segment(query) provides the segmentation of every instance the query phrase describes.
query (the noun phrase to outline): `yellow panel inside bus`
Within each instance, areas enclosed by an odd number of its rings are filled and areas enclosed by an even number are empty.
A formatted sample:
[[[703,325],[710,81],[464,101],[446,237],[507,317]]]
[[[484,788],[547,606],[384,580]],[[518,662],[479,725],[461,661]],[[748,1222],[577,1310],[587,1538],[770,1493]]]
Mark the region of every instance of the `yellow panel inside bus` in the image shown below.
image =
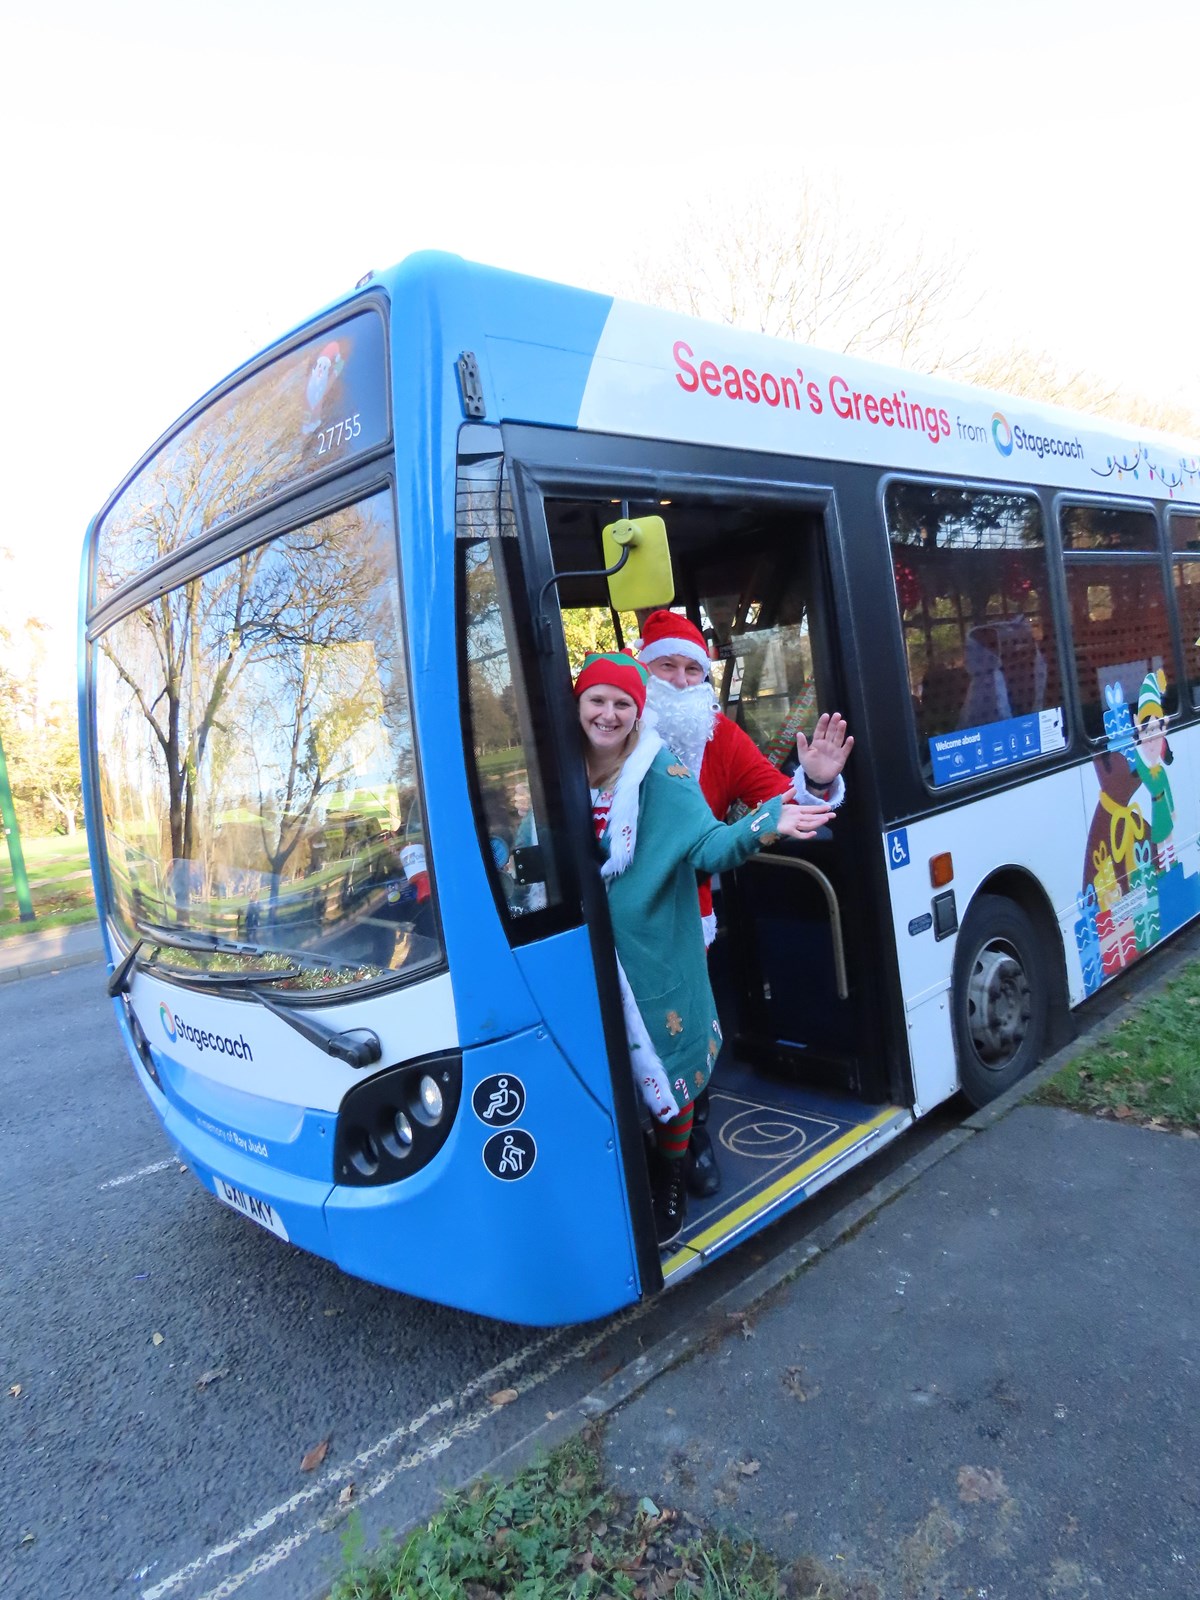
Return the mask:
[[[675,594],[671,555],[664,520],[661,516],[652,515],[633,519],[623,518],[604,527],[602,531],[603,554],[606,569],[613,567],[627,550],[629,556],[620,570],[607,579],[612,608],[618,612],[648,609],[669,605]]]

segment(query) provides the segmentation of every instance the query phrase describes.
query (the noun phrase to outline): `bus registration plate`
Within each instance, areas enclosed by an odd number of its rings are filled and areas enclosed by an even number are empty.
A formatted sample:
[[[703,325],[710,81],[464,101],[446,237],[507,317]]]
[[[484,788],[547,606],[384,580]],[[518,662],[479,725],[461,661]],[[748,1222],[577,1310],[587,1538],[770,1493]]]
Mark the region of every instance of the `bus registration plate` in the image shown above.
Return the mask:
[[[219,1176],[214,1176],[215,1192],[219,1199],[285,1241],[290,1242],[285,1226],[278,1214],[269,1203],[228,1182]]]

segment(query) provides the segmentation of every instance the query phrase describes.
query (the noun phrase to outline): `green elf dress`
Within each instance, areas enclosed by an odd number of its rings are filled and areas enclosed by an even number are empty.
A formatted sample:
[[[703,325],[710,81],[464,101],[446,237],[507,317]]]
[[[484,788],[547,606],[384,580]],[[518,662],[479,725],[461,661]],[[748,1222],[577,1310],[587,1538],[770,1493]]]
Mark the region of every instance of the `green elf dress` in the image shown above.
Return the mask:
[[[692,773],[667,750],[657,733],[645,726],[611,793],[592,792],[594,810],[606,859],[601,870],[607,887],[632,1064],[646,1104],[657,1121],[668,1122],[677,1117],[708,1083],[722,1038],[708,976],[708,961],[696,893],[696,874],[730,870],[775,838],[784,796],[775,796],[736,823],[726,824],[715,819]]]

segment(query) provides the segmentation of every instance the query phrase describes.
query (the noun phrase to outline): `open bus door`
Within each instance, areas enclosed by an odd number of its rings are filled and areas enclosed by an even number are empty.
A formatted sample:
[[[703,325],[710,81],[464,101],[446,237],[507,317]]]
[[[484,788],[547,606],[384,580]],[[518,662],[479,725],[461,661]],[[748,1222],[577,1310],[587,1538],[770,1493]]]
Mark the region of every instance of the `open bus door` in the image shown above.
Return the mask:
[[[663,1264],[668,1278],[711,1257],[908,1125],[912,1112],[895,1102],[888,1081],[879,985],[872,983],[866,865],[851,762],[848,799],[828,837],[804,846],[778,845],[728,876],[719,888],[724,926],[711,953],[713,985],[727,1041],[711,1085],[711,1129],[724,1179],[719,1195],[691,1203],[681,1246]],[[722,707],[785,772],[794,761],[796,728],[810,734],[821,709],[837,709],[837,685],[824,554],[824,515],[820,503],[734,502],[659,478],[653,497],[632,477],[614,473],[605,483],[571,483],[567,474],[537,472],[517,495],[524,521],[546,540],[563,623],[549,668],[565,679],[567,640],[576,652],[630,644],[640,618],[612,608],[600,572],[603,559],[602,531],[619,509],[634,517],[665,508],[674,572],[675,600],[711,641],[716,658],[712,679]],[[561,745],[575,760],[575,743]]]

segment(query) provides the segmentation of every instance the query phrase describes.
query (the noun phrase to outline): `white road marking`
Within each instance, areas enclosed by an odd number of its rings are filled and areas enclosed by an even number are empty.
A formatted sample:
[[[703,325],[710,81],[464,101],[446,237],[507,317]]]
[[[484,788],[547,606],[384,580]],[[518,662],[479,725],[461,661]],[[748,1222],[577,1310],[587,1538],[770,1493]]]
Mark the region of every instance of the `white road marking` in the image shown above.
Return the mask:
[[[107,1180],[99,1185],[99,1191],[111,1189],[130,1183],[139,1179],[168,1169],[177,1165],[175,1158],[167,1158],[132,1172]]]
[[[142,1600],[162,1600],[218,1561],[242,1549],[281,1520],[347,1481],[352,1481],[382,1455],[444,1413],[454,1411],[483,1390],[490,1393],[499,1381],[526,1361],[544,1352],[564,1337],[561,1332],[537,1339],[470,1381],[458,1395],[437,1400],[420,1415],[404,1423],[351,1460],[258,1517],[232,1537],[142,1592]],[[498,1412],[490,1403],[474,1410],[420,1448],[383,1471],[367,1488],[355,1488],[354,1504],[380,1494],[398,1475],[435,1459]],[[599,1331],[591,1333],[513,1385],[521,1395],[535,1389],[571,1361],[579,1359],[616,1330],[645,1313],[656,1302],[646,1302],[605,1323]],[[200,1600],[222,1600],[236,1591],[246,1580],[280,1563],[320,1530],[325,1519],[324,1514],[262,1554],[251,1565],[206,1593]]]
[[[496,1415],[497,1408],[489,1404],[476,1409],[421,1448],[382,1471],[365,1489],[356,1487],[353,1504],[359,1504],[380,1494],[402,1473],[429,1463]],[[250,1579],[274,1568],[301,1548],[315,1534],[328,1528],[328,1513],[324,1513],[258,1556],[250,1565],[204,1593],[198,1600],[228,1600]],[[616,1317],[514,1385],[520,1395],[530,1392],[573,1360],[580,1359],[613,1333],[648,1312],[655,1302],[645,1302]],[[416,1428],[405,1426],[358,1457],[355,1462],[328,1475],[314,1490],[293,1499],[292,1503],[330,1489],[390,1443]],[[545,1348],[554,1341],[550,1337],[517,1354],[468,1385],[460,1398],[493,1382],[525,1354]],[[170,1578],[155,1588],[143,1592],[143,1600],[156,1600],[174,1580]],[[458,1403],[449,1401],[429,1410],[425,1417]],[[217,1557],[217,1550],[198,1563],[192,1563],[191,1571]],[[256,1528],[267,1521],[261,1518]],[[224,1550],[235,1548],[232,1542]]]

